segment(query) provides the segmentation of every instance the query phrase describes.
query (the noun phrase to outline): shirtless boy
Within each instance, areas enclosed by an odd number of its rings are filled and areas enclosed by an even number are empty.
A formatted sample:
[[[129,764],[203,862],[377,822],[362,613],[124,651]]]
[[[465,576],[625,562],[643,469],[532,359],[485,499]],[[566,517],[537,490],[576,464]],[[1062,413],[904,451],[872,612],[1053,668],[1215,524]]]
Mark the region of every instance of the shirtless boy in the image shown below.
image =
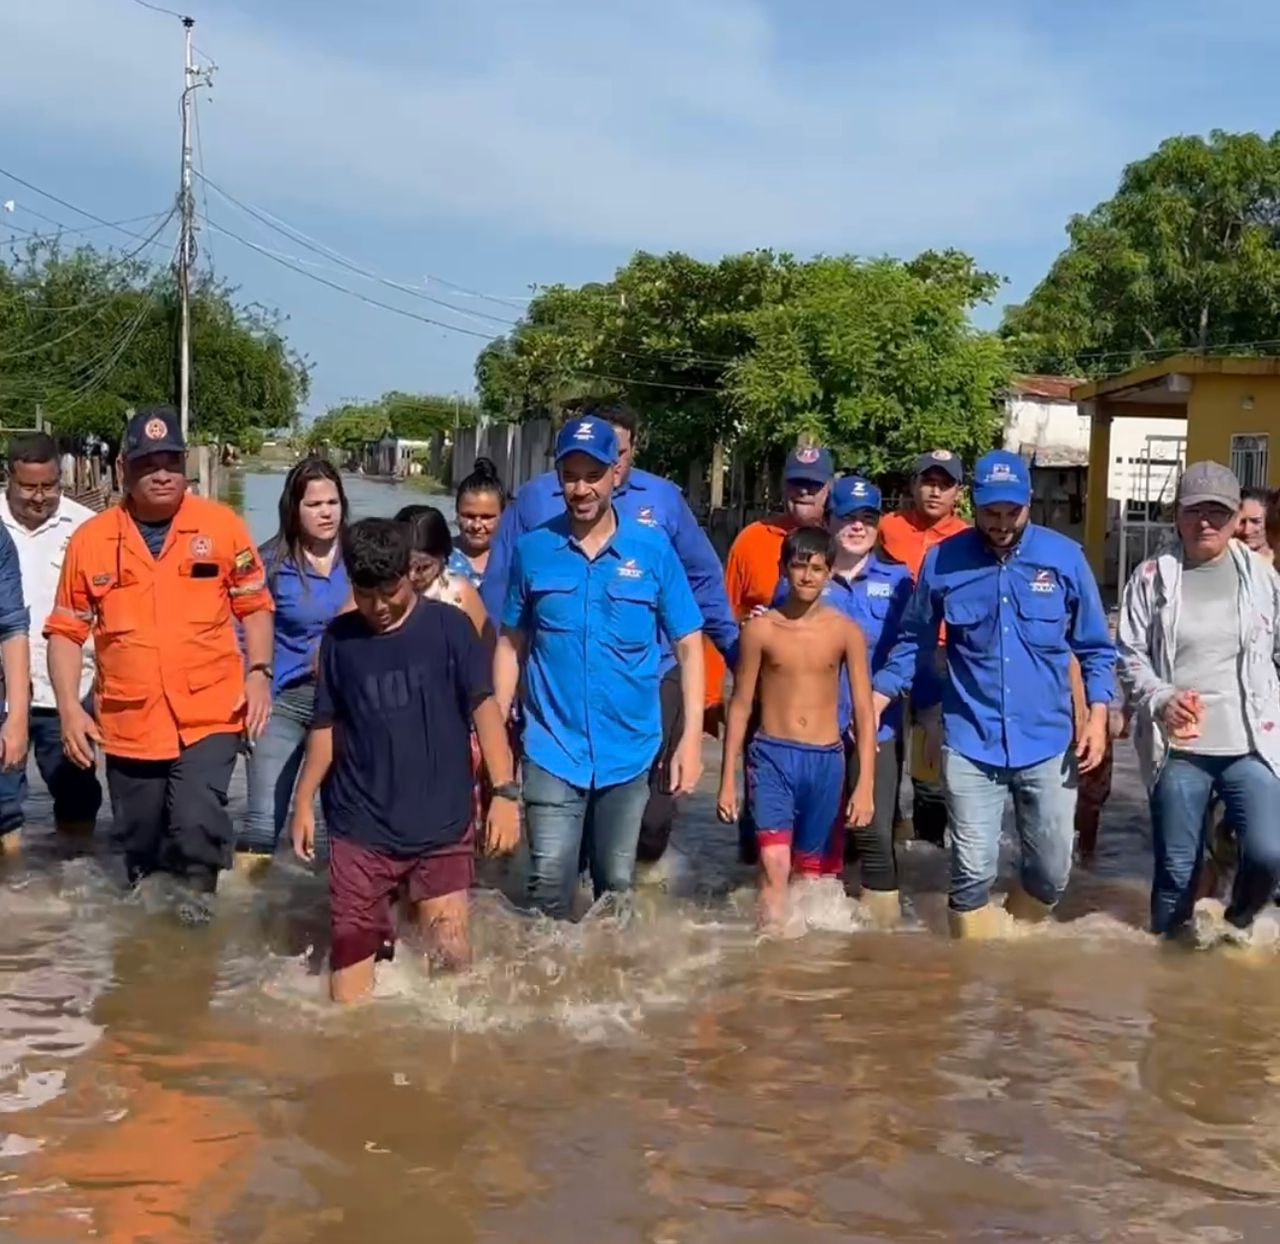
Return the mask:
[[[830,838],[840,816],[845,776],[845,756],[838,719],[839,681],[844,669],[849,680],[860,775],[843,815],[851,826],[865,826],[872,820],[876,737],[866,646],[859,628],[840,612],[821,603],[836,555],[831,536],[823,528],[799,528],[788,534],[782,548],[780,571],[790,587],[785,601],[744,626],[732,701],[729,707],[717,812],[723,821],[734,821],[739,813],[736,773],[752,708],[759,691],[760,729],[747,749],[751,803],[760,851],[760,916],[763,924],[778,925],[785,915],[787,886],[791,876],[819,876]]]

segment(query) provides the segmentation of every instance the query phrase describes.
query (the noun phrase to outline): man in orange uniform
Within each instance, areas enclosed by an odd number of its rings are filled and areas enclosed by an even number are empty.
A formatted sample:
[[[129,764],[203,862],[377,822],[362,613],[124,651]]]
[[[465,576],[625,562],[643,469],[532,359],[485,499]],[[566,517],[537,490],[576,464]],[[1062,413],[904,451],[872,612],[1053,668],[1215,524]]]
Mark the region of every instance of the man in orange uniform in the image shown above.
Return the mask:
[[[888,559],[904,564],[916,580],[928,551],[951,536],[968,529],[969,524],[955,514],[963,476],[962,460],[946,449],[937,449],[921,455],[916,461],[911,482],[911,507],[882,519],[880,531],[881,548]],[[913,823],[916,838],[943,847],[947,825],[946,807],[940,782],[923,778],[913,773]],[[940,706],[942,668],[940,662],[934,678],[918,678],[913,689],[911,707],[918,726],[935,732],[940,746]],[[939,654],[945,641],[945,629],[940,636]]]
[[[44,627],[64,749],[72,761],[88,769],[94,762],[94,743],[103,748],[113,815],[112,841],[122,855],[130,884],[156,871],[173,875],[196,895],[213,893],[219,870],[230,866],[233,834],[227,808],[228,788],[244,732],[256,739],[270,715],[273,637],[272,602],[255,546],[240,518],[230,508],[187,493],[183,439],[175,411],[165,406],[141,411],[128,422],[121,449],[125,501],[78,527],[68,544],[53,611]],[[96,650],[96,722],[83,708],[78,694],[83,645],[92,633]],[[245,657],[236,642],[235,619],[243,623]]]
[[[798,527],[825,525],[827,502],[835,472],[830,452],[825,448],[800,447],[789,454],[784,467],[784,513],[751,523],[737,535],[726,560],[725,579],[729,606],[739,625],[772,606],[779,580],[782,545],[788,533]],[[756,832],[750,817],[750,797],[747,791],[739,815],[739,856],[744,864],[754,865],[758,859]],[[756,720],[754,715],[748,727],[747,743],[755,733]]]

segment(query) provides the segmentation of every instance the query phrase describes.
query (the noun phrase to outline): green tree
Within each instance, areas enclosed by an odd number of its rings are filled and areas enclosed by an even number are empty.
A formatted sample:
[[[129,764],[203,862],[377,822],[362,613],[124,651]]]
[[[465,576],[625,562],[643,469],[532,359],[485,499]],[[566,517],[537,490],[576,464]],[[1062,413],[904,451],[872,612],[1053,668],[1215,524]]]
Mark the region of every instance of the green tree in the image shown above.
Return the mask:
[[[367,403],[350,403],[331,408],[313,422],[306,435],[306,444],[313,449],[332,444],[349,451],[363,443],[388,435],[409,440],[428,440],[438,433],[448,434],[457,426],[472,426],[478,414],[475,403],[458,395],[411,394],[399,391],[389,391],[376,401]]]
[[[807,433],[840,449],[846,462],[877,469],[902,463],[918,448],[935,443],[988,447],[995,422],[994,397],[1007,376],[1000,342],[969,327],[968,311],[991,297],[999,282],[958,252],[927,253],[910,262],[837,258],[799,262],[790,256],[760,250],[707,263],[680,254],[638,255],[609,282],[576,289],[554,286],[536,297],[518,329],[480,354],[476,370],[481,409],[496,419],[557,416],[569,400],[606,393],[624,397],[642,412],[647,428],[646,464],[678,476],[690,461],[707,460],[717,439],[761,459]]]
[[[174,400],[177,308],[173,272],[136,259],[86,247],[66,252],[57,241],[41,239],[0,261],[0,420],[7,426],[33,426],[38,407],[57,434],[119,437],[128,408]],[[192,303],[192,439],[240,442],[252,438],[256,430],[290,425],[306,396],[309,380],[306,362],[288,347],[279,316],[261,307],[236,304],[235,291],[208,275],[195,282]]]
[[[1244,353],[1274,348],[1280,336],[1280,135],[1213,133],[1208,137],[1168,138],[1152,155],[1125,168],[1117,193],[1087,215],[1074,216],[1068,226],[1069,244],[1024,304],[1007,309],[1002,329],[1021,365],[1034,370],[1091,374],[1120,370],[1159,353],[1224,349]]]

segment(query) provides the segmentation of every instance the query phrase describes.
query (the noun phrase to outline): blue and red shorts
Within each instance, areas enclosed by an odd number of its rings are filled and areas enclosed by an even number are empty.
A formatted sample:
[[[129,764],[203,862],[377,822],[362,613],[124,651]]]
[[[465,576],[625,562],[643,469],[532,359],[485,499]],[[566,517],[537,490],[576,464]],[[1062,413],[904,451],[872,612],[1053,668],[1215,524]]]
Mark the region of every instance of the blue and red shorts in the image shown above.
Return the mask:
[[[843,801],[846,767],[844,744],[816,745],[778,739],[758,733],[747,747],[747,788],[759,846],[787,845],[791,848],[793,872],[813,876],[840,871],[831,864],[832,859],[843,854]]]

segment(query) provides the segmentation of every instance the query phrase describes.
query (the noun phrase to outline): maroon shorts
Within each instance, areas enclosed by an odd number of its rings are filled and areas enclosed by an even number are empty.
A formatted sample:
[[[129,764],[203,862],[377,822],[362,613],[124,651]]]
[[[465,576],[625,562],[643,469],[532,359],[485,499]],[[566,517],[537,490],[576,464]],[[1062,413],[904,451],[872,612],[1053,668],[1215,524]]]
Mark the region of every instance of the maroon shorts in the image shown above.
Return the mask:
[[[384,942],[393,940],[395,931],[391,903],[397,888],[405,884],[410,901],[415,903],[469,890],[474,880],[474,837],[470,826],[460,841],[409,857],[392,856],[339,838],[331,838],[329,868],[329,889],[331,910],[331,969],[337,971],[374,957]]]

